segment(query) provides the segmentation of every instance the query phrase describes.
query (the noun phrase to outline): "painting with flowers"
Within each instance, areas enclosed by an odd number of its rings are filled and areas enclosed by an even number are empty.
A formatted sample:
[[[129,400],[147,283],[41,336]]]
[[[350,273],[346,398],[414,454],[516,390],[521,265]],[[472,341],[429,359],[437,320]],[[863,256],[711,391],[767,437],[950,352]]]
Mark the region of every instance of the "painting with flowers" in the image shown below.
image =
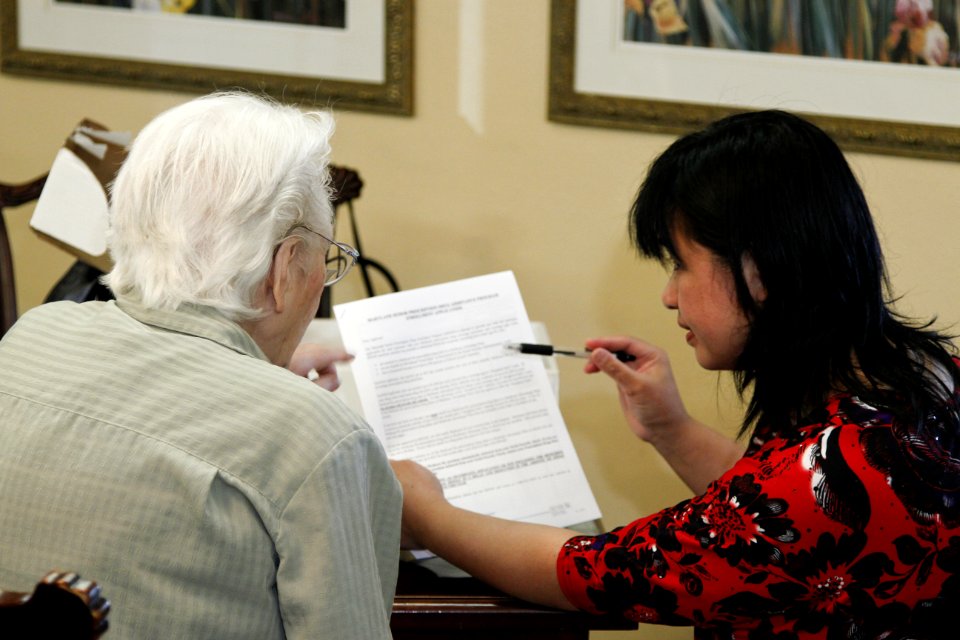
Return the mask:
[[[623,38],[628,41],[692,46],[881,62],[905,63],[946,67],[960,67],[960,0],[625,0]]]
[[[739,111],[776,108],[801,113],[824,129],[847,150],[960,161],[960,0],[552,0],[548,117],[554,122],[679,134],[702,128],[709,122]]]

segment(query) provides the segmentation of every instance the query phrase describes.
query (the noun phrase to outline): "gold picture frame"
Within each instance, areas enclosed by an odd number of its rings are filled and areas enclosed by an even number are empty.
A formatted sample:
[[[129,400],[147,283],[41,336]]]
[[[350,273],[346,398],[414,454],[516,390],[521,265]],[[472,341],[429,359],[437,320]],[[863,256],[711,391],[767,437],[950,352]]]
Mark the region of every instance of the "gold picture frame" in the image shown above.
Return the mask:
[[[548,118],[552,121],[571,124],[628,129],[673,134],[680,134],[703,127],[708,122],[750,107],[723,104],[722,99],[700,104],[694,102],[645,97],[641,92],[629,96],[577,91],[575,83],[577,64],[577,0],[552,0],[551,18]],[[824,129],[846,150],[955,161],[960,161],[960,127],[875,119],[868,117],[842,117],[826,113],[816,113],[790,108],[805,115]],[[831,60],[815,59],[804,62],[823,66],[819,73],[831,73]],[[690,52],[695,47],[678,47],[686,50],[685,55],[711,56],[712,49]],[[590,9],[611,12],[611,7],[591,4]],[[956,83],[960,87],[960,70],[956,70]],[[932,70],[919,67],[918,72],[925,73]],[[606,34],[609,41],[619,34]],[[776,56],[793,59],[803,56]],[[775,102],[770,107],[785,108]],[[622,0],[614,0],[622,7]],[[863,64],[885,66],[874,63]]]
[[[81,5],[71,8],[33,0],[4,0],[0,5],[0,70],[5,73],[65,80],[202,93],[238,87],[270,95],[279,100],[408,117],[413,113],[414,0],[348,0],[348,8],[352,3],[374,8],[378,32],[365,33],[361,24],[352,31],[364,38],[376,38],[376,47],[355,47],[356,53],[343,56],[345,68],[330,76],[281,71],[246,69],[208,64],[210,51],[186,60],[137,60],[94,52],[32,48],[24,45],[22,12],[37,14],[31,23],[35,32],[45,30],[43,10],[52,15],[72,11],[92,24],[95,19],[115,18],[120,14],[114,9]],[[234,31],[243,41],[245,50],[254,49],[262,39],[275,38],[279,25],[248,20],[218,20],[201,17],[205,28],[216,27],[229,39]],[[148,35],[152,29],[176,29],[177,20],[186,27],[187,18],[196,21],[195,16],[138,15],[135,22],[127,15],[131,28]],[[335,51],[344,38],[333,30],[315,27],[307,37],[316,41],[317,46]],[[376,67],[379,77],[371,80],[367,71],[355,73],[348,65]],[[378,59],[362,60],[375,54]]]

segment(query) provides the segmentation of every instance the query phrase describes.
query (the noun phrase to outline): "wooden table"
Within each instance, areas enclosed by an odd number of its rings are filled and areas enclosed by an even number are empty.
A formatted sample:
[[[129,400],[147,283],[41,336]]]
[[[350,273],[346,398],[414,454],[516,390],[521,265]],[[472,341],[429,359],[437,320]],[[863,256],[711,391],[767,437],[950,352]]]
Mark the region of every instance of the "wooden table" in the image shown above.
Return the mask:
[[[435,573],[412,562],[403,561],[401,565],[391,624],[394,640],[479,640],[484,639],[507,640],[588,640],[590,630],[630,630],[638,628],[636,624],[619,618],[612,618],[546,608],[510,597],[470,577],[440,577]]]

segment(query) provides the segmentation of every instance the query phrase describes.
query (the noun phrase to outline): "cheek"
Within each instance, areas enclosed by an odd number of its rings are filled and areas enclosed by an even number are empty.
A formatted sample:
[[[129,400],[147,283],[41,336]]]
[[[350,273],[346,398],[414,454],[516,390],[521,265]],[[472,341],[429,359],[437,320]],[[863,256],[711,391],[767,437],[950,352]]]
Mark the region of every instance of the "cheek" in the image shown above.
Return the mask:
[[[710,301],[700,300],[705,305],[701,307],[702,315],[689,319],[700,340],[704,359],[709,361],[700,363],[712,369],[718,368],[725,369],[732,367],[742,352],[749,334],[749,322],[736,303],[725,296]]]
[[[735,316],[731,316],[726,327],[722,341],[728,364],[732,365],[742,352],[746,344],[749,333],[749,325],[744,317],[739,313]]]

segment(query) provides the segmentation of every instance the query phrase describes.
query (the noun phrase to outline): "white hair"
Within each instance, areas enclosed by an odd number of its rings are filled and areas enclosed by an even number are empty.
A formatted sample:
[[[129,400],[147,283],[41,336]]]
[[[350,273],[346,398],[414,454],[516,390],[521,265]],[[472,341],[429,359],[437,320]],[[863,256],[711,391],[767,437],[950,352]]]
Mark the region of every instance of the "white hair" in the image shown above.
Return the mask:
[[[147,125],[136,138],[112,186],[108,246],[115,266],[104,280],[118,299],[133,300],[150,308],[174,310],[187,303],[213,307],[236,321],[261,315],[254,305],[256,291],[269,271],[276,245],[289,235],[300,235],[307,242],[324,242],[305,230],[291,231],[302,223],[330,237],[332,226],[328,164],[334,121],[327,111],[306,112],[243,92],[221,92],[198,98],[162,113]]]

